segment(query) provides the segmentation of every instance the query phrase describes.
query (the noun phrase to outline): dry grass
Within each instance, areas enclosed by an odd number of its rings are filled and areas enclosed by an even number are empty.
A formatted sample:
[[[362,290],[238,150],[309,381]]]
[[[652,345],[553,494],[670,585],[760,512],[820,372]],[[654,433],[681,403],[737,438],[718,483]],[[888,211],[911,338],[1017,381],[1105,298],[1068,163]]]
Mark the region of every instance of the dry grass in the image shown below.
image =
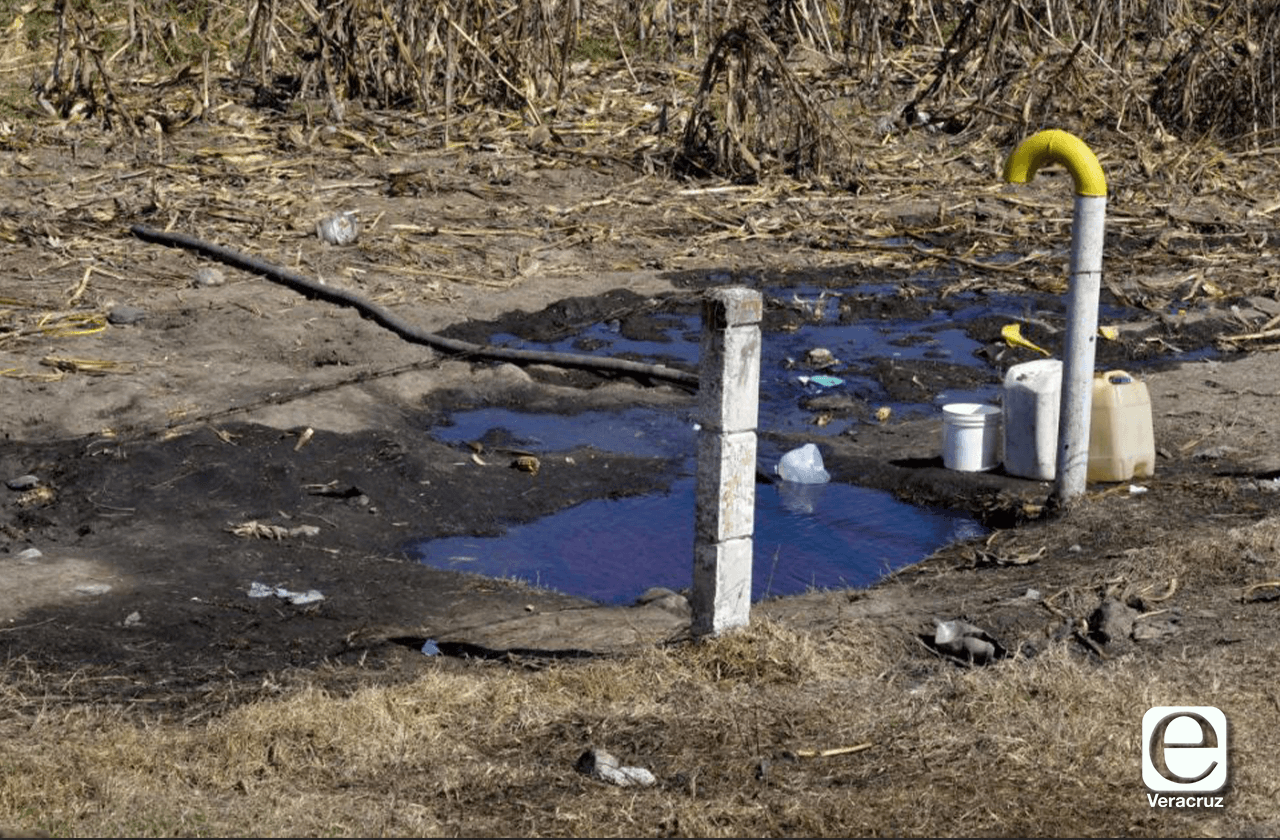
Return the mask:
[[[1229,834],[1273,818],[1269,781],[1280,772],[1280,758],[1268,747],[1277,709],[1271,677],[1278,663],[1274,650],[1247,648],[1158,662],[1134,657],[1096,665],[1064,646],[985,669],[965,670],[910,655],[900,641],[854,623],[832,638],[815,639],[765,621],[746,632],[704,644],[644,652],[630,658],[561,664],[535,673],[484,665],[439,668],[409,683],[337,694],[309,686],[239,708],[198,726],[58,704],[38,713],[6,716],[1,729],[0,823],[74,835],[466,835],[720,836],[909,834],[1080,835]],[[1137,779],[1140,717],[1150,705],[1215,704],[1229,716],[1234,770],[1228,811],[1166,811],[1150,809]],[[613,788],[577,775],[572,763],[587,745],[602,746],[658,775],[658,787],[637,791]],[[803,758],[804,752],[865,744],[870,748],[841,755]]]
[[[736,141],[789,150],[774,163],[782,170],[805,171],[841,133],[821,120],[870,114],[873,138],[927,125],[955,132],[998,129],[1003,144],[1048,123],[1086,133],[1111,132],[1138,143],[1175,135],[1189,142],[1210,138],[1242,148],[1264,148],[1273,142],[1280,124],[1273,34],[1280,26],[1276,2],[1220,5],[1184,0],[1098,5],[1063,0],[957,3],[929,0],[821,3],[810,0],[763,0],[722,6],[696,2],[456,0],[366,2],[339,0],[318,7],[270,2],[225,4],[140,1],[91,5],[67,2],[28,7],[5,22],[0,67],[27,70],[41,111],[66,120],[99,119],[126,132],[170,131],[196,120],[217,120],[228,101],[245,99],[279,112],[316,103],[333,122],[343,123],[350,104],[421,111],[427,140],[442,143],[473,134],[470,116],[496,109],[536,127],[582,111],[582,92],[603,69],[625,84],[615,92],[663,106],[662,125],[706,122],[705,94],[691,96],[688,84],[738,67],[746,72],[725,80],[725,104],[752,98],[768,133],[748,138],[736,123],[745,113],[716,112]],[[730,149],[719,174],[733,177],[749,159]]]
[[[511,286],[551,253],[618,236],[641,205],[673,223],[654,230],[625,230],[634,239],[680,237],[692,256],[711,258],[722,241],[758,240],[818,262],[855,262],[871,268],[962,268],[999,287],[1057,289],[1066,274],[1054,244],[1068,241],[1070,212],[1052,173],[1017,193],[998,193],[1000,163],[1021,137],[1047,125],[1073,130],[1097,149],[1111,184],[1107,285],[1119,300],[1162,313],[1226,294],[1271,293],[1276,269],[1257,252],[1272,234],[1274,156],[1273,3],[1252,17],[1184,0],[1090,8],[1052,0],[1036,16],[1021,2],[978,3],[761,3],[721,17],[700,3],[540,3],[446,0],[431,4],[334,2],[315,20],[296,4],[173,4],[156,1],[122,4],[56,3],[0,22],[0,148],[22,157],[17,171],[31,200],[0,213],[0,240],[33,247],[54,243],[95,272],[83,284],[97,287],[137,273],[103,229],[149,215],[215,241],[241,242],[269,260],[295,253],[324,213],[359,204],[369,259],[343,270],[356,278],[368,269],[417,280],[427,300],[447,300],[455,283]],[[633,180],[603,198],[568,206],[527,207],[500,185],[514,173],[567,165],[629,167]],[[495,205],[495,225],[467,231],[404,214],[404,197],[461,188]],[[137,165],[63,175],[47,171],[40,149],[76,149],[128,142]],[[25,309],[0,301],[0,338],[29,330],[50,312],[93,315],[90,293]],[[929,204],[928,223],[885,216],[884,197]],[[421,168],[424,148],[449,159],[445,174]],[[680,168],[705,180],[684,189],[670,179]],[[726,193],[719,178],[755,186]],[[486,152],[500,153],[509,172],[497,171]]]

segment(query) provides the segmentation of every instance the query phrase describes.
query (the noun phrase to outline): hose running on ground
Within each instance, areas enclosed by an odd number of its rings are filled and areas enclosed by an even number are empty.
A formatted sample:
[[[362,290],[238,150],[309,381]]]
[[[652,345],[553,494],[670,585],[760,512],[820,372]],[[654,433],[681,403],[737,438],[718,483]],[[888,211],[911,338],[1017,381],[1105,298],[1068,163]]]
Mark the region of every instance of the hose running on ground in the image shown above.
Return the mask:
[[[351,292],[327,286],[289,270],[231,248],[217,245],[187,234],[159,230],[140,224],[131,225],[131,232],[144,241],[193,251],[234,267],[261,275],[309,297],[354,308],[362,315],[410,342],[427,346],[446,353],[480,359],[497,360],[528,364],[542,364],[601,372],[630,374],[644,378],[667,381],[696,389],[699,383],[699,375],[665,366],[608,357],[597,357],[578,354],[487,346],[445,337],[419,329],[386,309]]]

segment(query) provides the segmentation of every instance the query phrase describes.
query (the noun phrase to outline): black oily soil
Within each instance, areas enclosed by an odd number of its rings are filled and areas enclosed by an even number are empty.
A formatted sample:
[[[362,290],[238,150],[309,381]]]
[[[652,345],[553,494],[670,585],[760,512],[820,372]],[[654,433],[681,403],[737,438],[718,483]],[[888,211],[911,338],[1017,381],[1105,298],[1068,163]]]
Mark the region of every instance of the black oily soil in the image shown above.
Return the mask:
[[[45,667],[111,673],[110,690],[136,694],[197,690],[211,680],[244,679],[285,669],[355,661],[371,665],[400,651],[388,638],[411,631],[427,634],[518,615],[531,606],[544,610],[584,604],[583,600],[475,576],[424,567],[406,552],[411,541],[440,536],[500,534],[505,528],[593,498],[648,493],[668,485],[673,475],[665,462],[585,449],[543,457],[536,475],[512,467],[510,454],[442,445],[411,429],[345,434],[317,431],[299,448],[302,430],[285,432],[260,426],[231,424],[198,428],[172,439],[79,439],[39,445],[8,445],[0,456],[0,476],[36,475],[51,492],[46,502],[20,506],[13,490],[0,510],[0,525],[16,551],[31,545],[42,550],[44,563],[74,556],[109,567],[111,591],[30,610],[0,636],[0,656]],[[326,597],[321,602],[297,607],[277,597],[249,598],[253,582],[300,592],[317,589]],[[313,536],[251,537],[235,535],[234,527],[254,521],[288,531],[304,524],[318,529]]]

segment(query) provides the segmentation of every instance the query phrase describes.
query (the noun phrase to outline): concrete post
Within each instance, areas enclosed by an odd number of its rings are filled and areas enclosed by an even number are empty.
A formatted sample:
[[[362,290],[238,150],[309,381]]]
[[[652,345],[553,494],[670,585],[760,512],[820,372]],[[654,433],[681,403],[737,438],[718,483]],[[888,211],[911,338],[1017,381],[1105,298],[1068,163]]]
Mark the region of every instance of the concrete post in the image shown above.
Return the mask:
[[[713,635],[749,623],[752,572],[758,402],[761,348],[762,297],[758,292],[742,288],[722,288],[709,291],[703,301],[699,398],[700,429],[697,447],[697,477],[691,626],[694,637]]]

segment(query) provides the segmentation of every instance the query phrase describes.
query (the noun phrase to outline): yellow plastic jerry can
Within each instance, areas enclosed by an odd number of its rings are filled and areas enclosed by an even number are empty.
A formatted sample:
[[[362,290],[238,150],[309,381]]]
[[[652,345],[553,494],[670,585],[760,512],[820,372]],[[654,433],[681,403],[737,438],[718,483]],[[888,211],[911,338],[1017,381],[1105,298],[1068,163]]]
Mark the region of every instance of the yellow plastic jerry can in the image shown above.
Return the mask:
[[[1124,371],[1113,370],[1096,374],[1093,381],[1092,405],[1087,480],[1092,481],[1123,481],[1154,475],[1155,451],[1151,405],[1147,386]]]

